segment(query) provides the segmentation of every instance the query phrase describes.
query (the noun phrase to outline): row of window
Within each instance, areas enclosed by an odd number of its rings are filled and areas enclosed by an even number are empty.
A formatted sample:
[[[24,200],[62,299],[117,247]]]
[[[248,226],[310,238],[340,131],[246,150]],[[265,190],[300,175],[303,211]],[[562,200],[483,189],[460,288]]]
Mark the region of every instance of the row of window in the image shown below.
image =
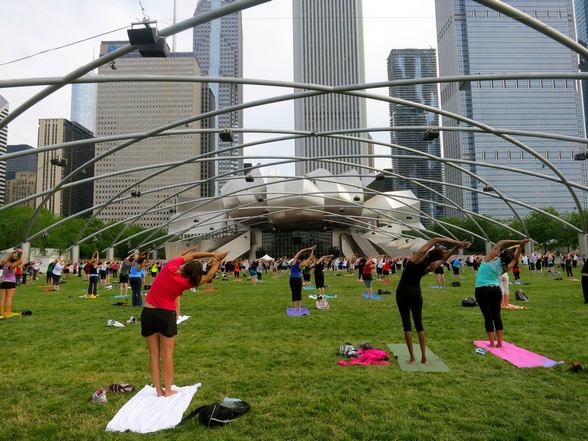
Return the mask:
[[[533,159],[537,160],[538,158],[522,150],[512,151],[497,151],[491,152],[481,151],[481,159],[484,160],[488,159],[491,160],[506,159],[510,160],[515,159]],[[569,160],[573,160],[575,152],[568,150],[564,151],[558,150],[554,150],[550,151],[545,151],[540,153],[545,159]]]
[[[537,19],[560,18],[566,16],[566,11],[558,10],[522,10],[522,12],[533,17]],[[509,18],[509,17],[499,12],[488,9],[483,10],[470,10],[468,16],[475,18]]]

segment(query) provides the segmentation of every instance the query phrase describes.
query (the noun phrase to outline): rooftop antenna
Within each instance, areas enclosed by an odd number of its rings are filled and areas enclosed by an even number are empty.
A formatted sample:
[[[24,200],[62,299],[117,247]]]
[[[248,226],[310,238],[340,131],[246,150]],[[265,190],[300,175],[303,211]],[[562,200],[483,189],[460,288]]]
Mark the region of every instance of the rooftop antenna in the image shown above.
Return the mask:
[[[143,6],[140,0],[138,0],[142,13],[143,17],[143,22],[148,22],[149,20],[148,16],[146,16],[144,7]]]

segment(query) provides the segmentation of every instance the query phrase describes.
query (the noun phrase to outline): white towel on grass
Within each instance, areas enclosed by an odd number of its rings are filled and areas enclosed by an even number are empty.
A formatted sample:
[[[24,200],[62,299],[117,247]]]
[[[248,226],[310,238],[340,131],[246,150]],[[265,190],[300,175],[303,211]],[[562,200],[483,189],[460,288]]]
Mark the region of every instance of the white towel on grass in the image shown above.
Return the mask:
[[[155,388],[147,385],[122,407],[107,425],[105,431],[113,431],[122,432],[129,431],[139,433],[149,433],[172,428],[181,422],[183,414],[188,407],[193,397],[202,383],[199,383],[194,385],[182,387],[173,387],[178,393],[170,397],[157,397]]]
[[[179,324],[183,322],[184,321],[188,320],[190,317],[191,316],[184,315],[180,315],[177,319],[177,324]]]

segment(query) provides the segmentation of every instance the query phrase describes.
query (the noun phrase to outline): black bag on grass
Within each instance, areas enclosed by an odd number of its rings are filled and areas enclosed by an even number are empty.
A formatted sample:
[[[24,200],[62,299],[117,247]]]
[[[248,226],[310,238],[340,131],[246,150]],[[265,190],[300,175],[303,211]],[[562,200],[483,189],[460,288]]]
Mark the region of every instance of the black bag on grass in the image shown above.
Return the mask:
[[[476,298],[469,297],[462,299],[462,306],[467,307],[475,307],[479,305],[475,299]]]
[[[199,421],[204,425],[208,427],[214,427],[223,426],[230,422],[235,420],[250,409],[250,405],[245,401],[241,400],[236,400],[230,408],[218,402],[209,405],[205,405],[198,408],[185,417],[184,421],[192,418],[198,414]]]
[[[529,301],[529,299],[526,295],[522,289],[517,289],[515,292],[515,296],[516,300],[521,301]]]
[[[453,287],[457,287],[461,286],[461,282],[457,281],[453,281],[452,283],[451,281],[451,286]]]

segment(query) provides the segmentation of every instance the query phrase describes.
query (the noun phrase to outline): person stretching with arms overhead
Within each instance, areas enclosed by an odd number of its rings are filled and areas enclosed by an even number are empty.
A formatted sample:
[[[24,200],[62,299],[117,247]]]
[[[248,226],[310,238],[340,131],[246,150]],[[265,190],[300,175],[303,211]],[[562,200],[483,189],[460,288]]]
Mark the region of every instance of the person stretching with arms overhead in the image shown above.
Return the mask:
[[[293,307],[296,311],[300,311],[302,300],[302,279],[301,268],[303,268],[310,264],[313,260],[314,252],[316,245],[311,247],[299,250],[290,261],[290,266],[291,264],[289,282],[291,291],[291,295]],[[311,251],[310,255],[304,262],[301,258],[301,255],[307,251]]]
[[[426,345],[424,328],[422,320],[422,310],[423,302],[420,285],[421,278],[441,265],[460,248],[467,248],[471,244],[466,241],[460,241],[438,237],[427,241],[415,254],[409,258],[403,271],[396,292],[396,300],[402,321],[405,339],[410,356],[409,364],[415,364],[411,323],[410,317],[411,313],[418,336],[421,352],[421,363],[428,363],[426,356]],[[440,243],[447,243],[455,245],[453,249],[445,250],[433,247]]]
[[[496,331],[497,342],[496,347],[502,347],[503,339],[503,324],[501,318],[502,291],[500,287],[500,275],[512,269],[519,259],[524,245],[530,241],[527,239],[523,240],[501,240],[494,246],[481,264],[476,276],[475,291],[475,297],[484,317],[485,325],[490,347],[495,347],[494,338]],[[510,249],[502,250],[503,245],[517,244],[516,252]]]
[[[145,338],[149,352],[149,365],[152,382],[157,391],[157,395],[167,397],[177,393],[172,390],[173,378],[173,353],[180,306],[180,297],[185,290],[207,283],[213,278],[220,264],[228,253],[224,252],[214,253],[188,250],[183,254],[172,259],[162,268],[159,274],[155,279],[147,295],[141,315],[141,334]],[[196,259],[206,258],[212,257],[207,274],[203,276],[202,263]],[[161,387],[161,374],[163,374],[164,388]],[[162,367],[160,371],[160,361]]]

